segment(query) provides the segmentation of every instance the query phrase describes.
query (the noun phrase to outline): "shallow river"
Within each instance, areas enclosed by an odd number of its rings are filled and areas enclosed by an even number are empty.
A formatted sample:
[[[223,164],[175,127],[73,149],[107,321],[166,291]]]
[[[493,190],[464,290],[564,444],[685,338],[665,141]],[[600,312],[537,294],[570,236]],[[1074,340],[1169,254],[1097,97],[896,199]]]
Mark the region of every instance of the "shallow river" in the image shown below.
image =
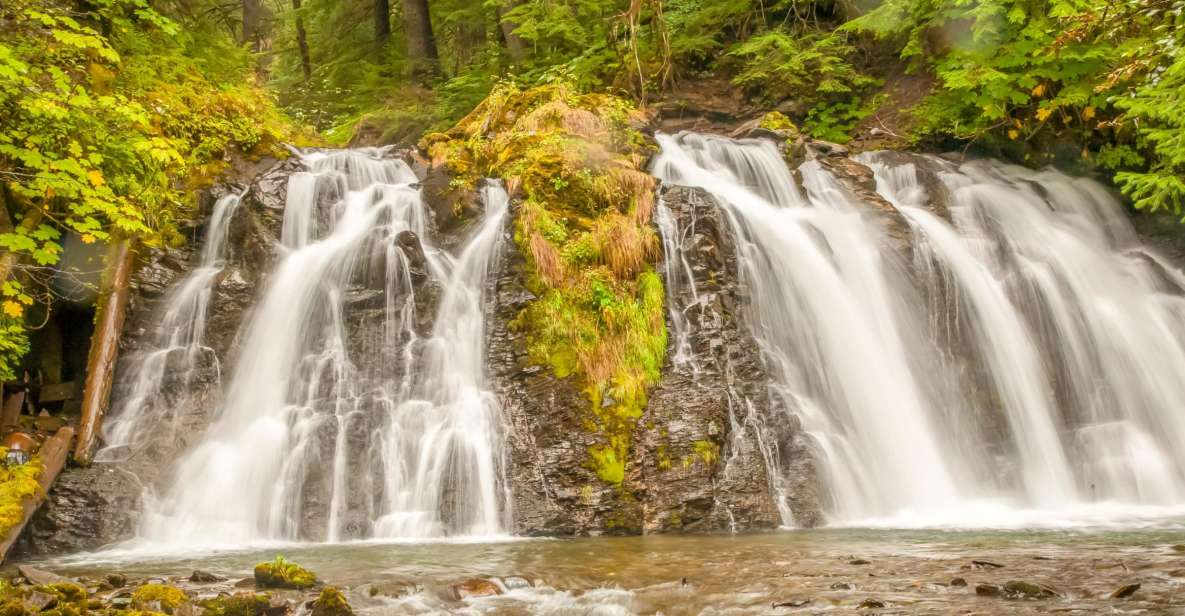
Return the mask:
[[[61,574],[97,576],[118,571],[134,579],[187,576],[197,568],[230,578],[201,592],[233,591],[233,583],[251,575],[252,565],[280,553],[314,571],[328,583],[344,588],[357,611],[372,614],[742,614],[845,613],[917,614],[1118,613],[1185,614],[1185,528],[1185,524],[1153,529],[1004,531],[948,531],[834,530],[786,531],[735,536],[678,536],[521,540],[485,543],[291,545],[181,557],[156,555],[137,549],[41,561],[40,565]],[[469,577],[525,577],[534,587],[514,589],[501,596],[459,600],[451,597],[450,586]],[[975,589],[980,584],[1004,585],[1014,579],[1052,587],[1060,596],[1039,599],[980,596]],[[1136,581],[1142,586],[1129,599],[1110,598],[1116,589]],[[950,584],[961,577],[968,585]]]

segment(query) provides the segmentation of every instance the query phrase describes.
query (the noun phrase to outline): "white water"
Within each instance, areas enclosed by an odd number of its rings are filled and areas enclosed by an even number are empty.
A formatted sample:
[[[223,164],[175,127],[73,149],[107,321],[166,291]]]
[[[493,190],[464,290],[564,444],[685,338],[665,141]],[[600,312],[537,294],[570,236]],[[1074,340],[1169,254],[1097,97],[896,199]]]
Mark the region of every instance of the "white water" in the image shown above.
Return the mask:
[[[134,379],[129,392],[111,412],[111,418],[103,427],[104,448],[97,453],[96,461],[120,460],[136,452],[146,435],[164,430],[175,431],[180,417],[178,410],[167,397],[165,388],[171,381],[185,391],[203,367],[219,371],[218,357],[205,344],[206,324],[213,287],[223,269],[224,252],[230,223],[240,203],[241,195],[231,194],[220,198],[214,205],[198,266],[172,288],[165,302],[167,306],[153,344],[136,358]]]
[[[286,253],[275,267],[242,335],[235,368],[217,415],[198,445],[177,462],[170,488],[164,494],[147,496],[140,537],[147,542],[175,546],[230,545],[293,540],[402,539],[502,533],[508,520],[502,457],[500,412],[484,381],[484,291],[489,263],[495,259],[507,210],[505,193],[498,187],[485,188],[486,217],[457,259],[432,247],[426,240],[426,213],[409,167],[374,149],[306,154],[307,171],[290,176],[282,240]],[[428,338],[418,336],[414,276],[426,276],[441,287],[436,324]],[[414,271],[412,260],[396,243],[410,232],[424,244],[422,270]]]
[[[950,224],[922,207],[925,191],[911,168],[875,163],[879,188],[913,228],[913,261],[911,265],[863,204],[813,161],[800,167],[805,193],[800,191],[772,143],[687,134],[677,137],[662,135],[654,171],[664,182],[702,187],[715,196],[732,222],[742,279],[753,295],[748,320],[765,355],[773,386],[814,442],[829,521],[834,524],[974,526],[1048,523],[1066,518],[1145,517],[1185,506],[1185,304],[1181,275],[1139,246],[1117,203],[1097,185],[1055,174],[987,164],[949,165],[942,181],[953,194]],[[936,296],[940,288],[950,289],[951,299]]]

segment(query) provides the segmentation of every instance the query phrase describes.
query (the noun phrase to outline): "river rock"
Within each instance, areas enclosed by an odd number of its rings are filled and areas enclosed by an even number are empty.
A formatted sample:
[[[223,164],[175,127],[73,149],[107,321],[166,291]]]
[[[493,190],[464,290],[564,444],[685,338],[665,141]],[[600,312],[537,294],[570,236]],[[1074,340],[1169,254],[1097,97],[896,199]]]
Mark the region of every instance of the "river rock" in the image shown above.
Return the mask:
[[[227,580],[226,578],[203,570],[196,570],[187,578],[190,582],[206,584],[210,583],[214,583]]]
[[[1123,585],[1112,593],[1111,593],[1110,597],[1114,599],[1121,599],[1128,598],[1135,594],[1141,587],[1141,583],[1136,582]]]
[[[17,569],[22,576],[31,583],[37,585],[48,585],[57,583],[70,582],[71,580],[48,571],[25,565],[20,565]]]
[[[470,598],[493,596],[502,594],[502,591],[496,583],[490,580],[481,578],[472,578],[455,584],[451,587],[452,593],[456,600],[462,600]]]
[[[1059,592],[1050,587],[1034,583],[1021,580],[1008,581],[1004,586],[1004,591],[1011,596],[1035,599],[1039,599],[1059,596]]]
[[[1002,587],[992,584],[982,583],[976,585],[975,589],[976,595],[987,597],[998,597],[1003,596],[1004,593]]]
[[[950,581],[949,585],[953,587],[964,587],[968,585],[967,581],[961,577],[956,577]]]

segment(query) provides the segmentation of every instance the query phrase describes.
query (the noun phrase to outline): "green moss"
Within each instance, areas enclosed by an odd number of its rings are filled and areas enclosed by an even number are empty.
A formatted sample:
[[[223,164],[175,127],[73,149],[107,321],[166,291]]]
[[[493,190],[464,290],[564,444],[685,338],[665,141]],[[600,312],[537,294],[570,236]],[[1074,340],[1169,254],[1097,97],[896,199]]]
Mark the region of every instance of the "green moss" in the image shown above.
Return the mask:
[[[4,538],[24,520],[24,507],[26,500],[37,494],[41,490],[39,479],[45,468],[38,456],[33,456],[27,463],[14,466],[0,466],[0,538]],[[0,459],[7,455],[6,448],[0,448]]]
[[[269,608],[270,598],[267,593],[256,593],[244,592],[230,596],[213,598],[202,601],[198,604],[206,610],[205,616],[260,616]]]
[[[799,129],[790,119],[780,112],[776,111],[766,113],[760,120],[759,123],[760,128],[776,132],[783,133],[788,137],[798,135]]]
[[[353,612],[346,599],[342,593],[337,588],[328,586],[323,589],[318,597],[313,604],[311,616],[353,616]]]
[[[666,347],[663,283],[654,270],[659,254],[659,239],[649,223],[657,186],[643,167],[652,147],[635,126],[642,117],[627,101],[603,94],[581,94],[561,82],[524,90],[511,85],[496,87],[486,100],[447,133],[430,135],[420,142],[433,161],[468,181],[484,176],[502,177],[520,205],[513,237],[528,263],[528,287],[537,297],[512,324],[526,335],[530,361],[550,367],[558,378],[574,378],[589,402],[582,424],[600,437],[589,450],[588,466],[603,482],[622,484],[632,429],[645,407],[648,388],[657,382]]]
[[[189,600],[185,592],[178,588],[162,584],[147,584],[139,587],[133,594],[131,606],[138,609],[145,609],[153,602],[158,602],[162,611],[170,614],[177,608]]]
[[[718,444],[707,440],[700,440],[693,442],[693,450],[696,456],[707,465],[711,465],[719,460],[720,452],[720,448]]]
[[[305,589],[313,587],[317,582],[315,575],[297,564],[286,560],[282,555],[277,555],[273,561],[260,563],[254,567],[254,576],[257,586],[261,588],[278,588]]]

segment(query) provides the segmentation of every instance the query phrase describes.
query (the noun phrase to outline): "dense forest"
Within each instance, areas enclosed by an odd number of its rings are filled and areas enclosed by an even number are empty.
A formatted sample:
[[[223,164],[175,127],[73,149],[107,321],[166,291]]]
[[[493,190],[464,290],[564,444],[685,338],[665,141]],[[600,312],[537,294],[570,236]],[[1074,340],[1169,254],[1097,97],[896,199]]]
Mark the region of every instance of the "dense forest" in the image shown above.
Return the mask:
[[[179,224],[194,214],[195,194],[238,161],[285,155],[283,144],[415,143],[427,132],[447,130],[496,89],[560,85],[564,96],[610,94],[642,109],[675,104],[688,92],[738,91],[751,111],[778,111],[816,138],[839,142],[872,134],[898,147],[975,149],[1038,167],[1054,158],[1110,177],[1136,208],[1182,212],[1185,186],[1185,1],[1172,0],[887,0],[881,3],[820,0],[487,0],[478,3],[459,0],[11,0],[0,7],[0,273],[4,280],[0,338],[0,377],[12,378],[29,339],[62,291],[52,280],[66,244],[116,244],[130,237],[149,247],[184,243]]]

